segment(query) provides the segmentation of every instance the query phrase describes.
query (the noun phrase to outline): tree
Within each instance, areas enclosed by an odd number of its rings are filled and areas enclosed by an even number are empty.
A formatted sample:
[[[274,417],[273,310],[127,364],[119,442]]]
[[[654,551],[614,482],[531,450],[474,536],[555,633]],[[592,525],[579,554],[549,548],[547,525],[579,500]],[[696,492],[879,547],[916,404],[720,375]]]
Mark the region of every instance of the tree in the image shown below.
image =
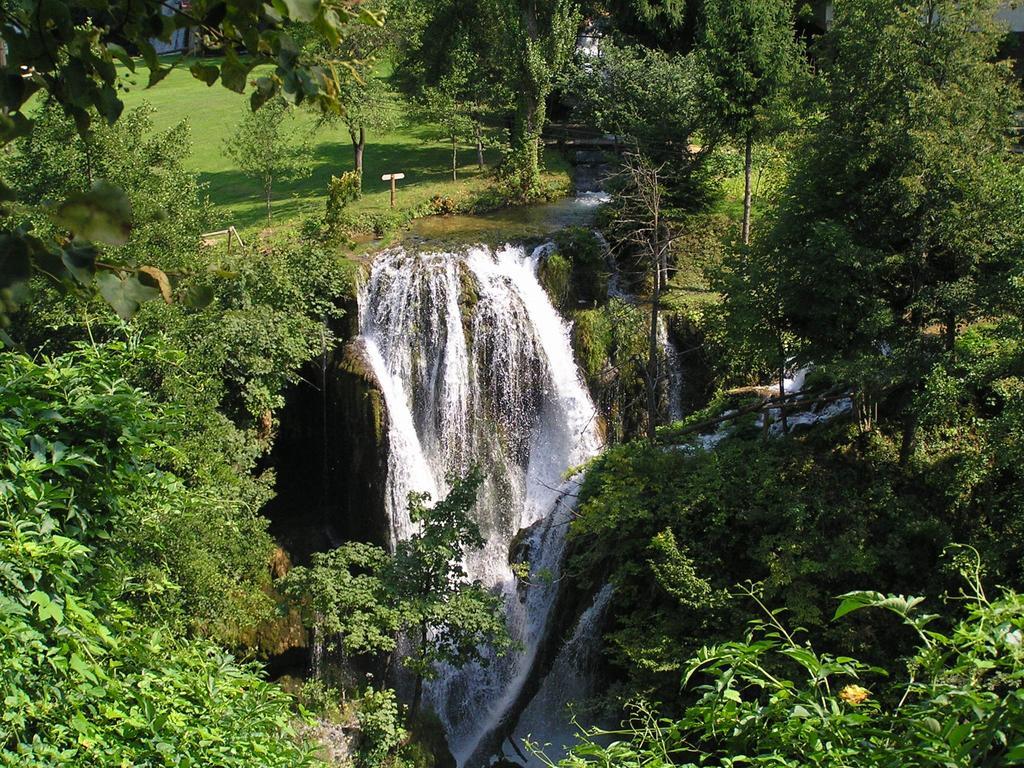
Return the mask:
[[[0,4],[0,34],[6,50],[0,66],[0,146],[31,133],[34,121],[26,112],[41,95],[54,102],[70,117],[83,137],[97,118],[113,125],[124,110],[118,91],[125,86],[122,67],[134,74],[138,66],[127,50],[139,51],[148,71],[147,87],[155,86],[184,59],[177,57],[169,63],[157,56],[153,38],[167,42],[180,30],[207,37],[223,50],[223,62],[194,61],[189,68],[193,76],[210,85],[218,81],[238,94],[245,91],[250,73],[260,64],[272,67],[258,75],[250,101],[254,109],[282,93],[295,103],[316,102],[324,109],[337,110],[344,62],[312,62],[299,51],[292,36],[292,22],[309,22],[318,34],[337,44],[356,19],[379,25],[379,18],[353,0],[277,0],[273,3],[253,3],[246,0],[197,0],[186,5],[156,0],[78,0],[70,3],[45,0],[13,0]],[[98,258],[100,250],[81,241],[118,246],[127,243],[133,228],[132,206],[118,187],[102,181],[53,205],[48,212],[61,233],[59,240],[42,239],[25,226],[24,207],[18,203],[21,180],[0,179],[0,253],[0,322],[25,299],[27,281],[35,274],[68,286],[80,283],[108,299],[121,301],[122,309],[161,295],[162,291],[142,282],[144,273],[135,264],[109,265]]]
[[[689,2],[685,0],[598,0],[585,12],[589,18],[610,15],[614,29],[625,35],[631,40],[657,50],[673,52],[686,52],[692,47],[695,35],[696,21],[700,8],[699,2]]]
[[[34,232],[50,240],[62,235],[45,211],[45,202],[85,193],[99,179],[116,186],[126,194],[133,214],[132,236],[125,245],[108,249],[108,261],[158,266],[165,271],[181,266],[180,259],[200,246],[199,237],[209,219],[208,207],[195,174],[185,169],[182,163],[192,142],[190,126],[184,121],[166,130],[153,131],[154,108],[146,104],[127,112],[115,124],[96,123],[85,136],[79,134],[72,119],[66,116],[57,104],[50,102],[33,111],[34,131],[14,143],[15,151],[0,157],[0,177],[21,180],[21,201],[27,205],[25,215],[34,225]]]
[[[400,89],[414,102],[427,120],[440,125],[445,139],[453,144],[453,168],[457,166],[457,146],[459,138],[472,141],[476,146],[478,168],[484,168],[484,146],[487,127],[500,124],[505,114],[511,110],[513,101],[509,87],[503,76],[502,64],[496,53],[500,38],[499,31],[487,22],[486,0],[446,0],[416,8],[418,13],[409,13],[403,23],[406,32],[399,46],[394,80]]]
[[[1012,278],[1019,272],[1024,223],[1020,214],[1022,175],[1019,162],[1008,151],[1007,127],[1021,98],[1008,64],[995,58],[1003,31],[994,18],[997,2],[867,0],[837,7],[823,68],[822,118],[800,150],[769,232],[757,248],[778,266],[782,316],[813,360],[845,367],[850,378],[892,393],[906,405],[940,355],[953,353],[957,336],[966,324],[1012,305]],[[908,456],[914,430],[912,409],[908,409],[903,455]]]
[[[392,93],[384,81],[375,76],[370,72],[364,72],[361,81],[352,80],[345,88],[344,100],[346,105],[340,118],[347,130],[353,148],[353,170],[358,174],[361,185],[363,177],[364,154],[367,140],[367,131],[371,129],[382,131],[394,126],[398,117],[398,109]]]
[[[462,665],[471,661],[487,661],[481,646],[489,645],[501,652],[510,644],[501,598],[467,577],[463,563],[468,550],[484,545],[478,527],[469,516],[483,476],[476,469],[454,484],[447,497],[430,507],[425,494],[410,494],[408,510],[412,521],[421,529],[396,545],[393,556],[370,544],[348,543],[331,551],[314,555],[310,568],[296,567],[283,580],[285,592],[302,606],[307,620],[336,641],[349,653],[393,652],[401,635],[413,642],[413,651],[401,661],[415,676],[412,712],[419,710],[424,680],[436,675],[436,664]]]
[[[294,132],[285,130],[285,121],[293,117],[290,106],[282,99],[274,99],[254,112],[247,112],[233,134],[224,141],[224,153],[237,164],[244,174],[256,179],[262,186],[266,207],[268,226],[271,220],[273,189],[274,183],[294,179],[307,170],[309,166],[304,147],[293,143]]]
[[[599,63],[585,60],[568,69],[566,91],[574,101],[574,111],[579,121],[600,131],[613,134],[657,165],[663,165],[666,196],[674,206],[694,210],[709,204],[714,193],[712,170],[707,162],[718,142],[717,126],[708,120],[702,97],[706,78],[699,61],[695,55],[669,54],[640,46],[623,46],[606,39],[602,44]]]
[[[716,117],[722,131],[740,141],[744,149],[744,202],[741,239],[746,245],[750,240],[753,152],[754,144],[784,129],[792,103],[792,88],[801,67],[802,55],[795,33],[791,5],[777,0],[705,0],[700,42],[700,54],[709,74],[705,97],[708,107]]]
[[[317,34],[315,29],[306,30],[310,39],[306,46],[314,58],[329,61],[340,59],[349,62],[350,76],[340,83],[338,94],[339,110],[320,110],[320,122],[329,124],[341,121],[347,132],[353,149],[353,169],[362,181],[367,132],[371,130],[383,131],[395,126],[399,119],[399,106],[387,81],[378,75],[377,69],[394,47],[393,30],[389,26],[362,26],[354,29],[341,40],[333,44]],[[376,13],[384,13],[380,3],[367,3],[364,7]]]
[[[485,21],[497,32],[499,44],[495,52],[509,87],[515,95],[516,107],[511,140],[511,152],[508,171],[513,190],[518,197],[525,200],[536,196],[540,192],[541,150],[541,136],[546,120],[546,102],[553,89],[556,80],[567,64],[574,48],[580,17],[578,7],[574,0],[487,0]]]
[[[613,231],[618,230],[624,244],[632,247],[639,255],[650,278],[650,323],[648,329],[648,354],[645,375],[647,406],[647,438],[652,444],[656,439],[659,400],[658,396],[661,366],[659,335],[659,313],[664,289],[668,279],[668,253],[674,238],[669,230],[663,204],[663,168],[655,166],[641,154],[629,154],[625,156],[624,185],[620,196],[624,210],[616,217]]]

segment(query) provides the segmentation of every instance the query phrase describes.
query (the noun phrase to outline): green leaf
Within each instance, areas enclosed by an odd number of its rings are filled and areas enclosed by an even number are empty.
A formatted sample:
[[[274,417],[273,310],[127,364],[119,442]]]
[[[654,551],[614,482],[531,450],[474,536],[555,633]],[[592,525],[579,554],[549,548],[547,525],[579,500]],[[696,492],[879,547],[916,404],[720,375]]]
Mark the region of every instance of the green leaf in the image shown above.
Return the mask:
[[[122,46],[108,41],[106,48],[110,55],[117,60],[131,72],[135,73],[135,61]]]
[[[1024,763],[1024,745],[1017,745],[1009,750],[1004,756],[1005,763]]]
[[[65,267],[80,284],[87,286],[92,284],[95,271],[95,264],[97,253],[95,247],[89,243],[80,241],[74,241],[71,245],[65,248],[60,256]]]
[[[190,71],[193,77],[203,82],[208,86],[212,86],[218,79],[220,72],[219,68],[214,65],[205,64],[201,62],[196,62],[190,67]]]
[[[69,230],[78,237],[117,246],[126,244],[132,229],[132,213],[130,201],[127,196],[121,189],[103,181],[96,181],[88,192],[72,194],[55,210],[53,218],[57,224]]]
[[[96,279],[101,295],[114,309],[120,318],[126,321],[130,320],[134,315],[143,301],[147,301],[160,297],[159,289],[143,285],[134,277],[123,278],[113,272],[105,271],[98,274]]]
[[[307,22],[313,21],[316,16],[320,4],[320,0],[275,0],[274,7],[281,13],[286,15],[294,21]]]
[[[255,112],[275,95],[278,90],[278,83],[274,79],[265,76],[258,78],[255,82],[255,89],[250,97],[250,106],[252,111]]]
[[[224,61],[221,68],[221,83],[230,90],[239,93],[244,92],[246,85],[247,76],[253,65],[251,63],[243,62],[232,49],[227,49]]]

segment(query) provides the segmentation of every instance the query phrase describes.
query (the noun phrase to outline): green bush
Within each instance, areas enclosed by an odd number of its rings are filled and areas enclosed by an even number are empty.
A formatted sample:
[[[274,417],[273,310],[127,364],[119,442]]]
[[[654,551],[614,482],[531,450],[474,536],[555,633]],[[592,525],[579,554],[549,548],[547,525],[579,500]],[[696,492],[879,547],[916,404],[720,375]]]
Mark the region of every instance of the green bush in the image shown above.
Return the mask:
[[[899,615],[918,647],[906,664],[890,662],[889,669],[875,668],[851,658],[820,653],[797,631],[790,631],[776,613],[754,623],[743,640],[705,647],[687,663],[683,684],[697,700],[680,717],[658,716],[652,706],[636,703],[630,720],[612,734],[594,729],[561,765],[570,768],[597,765],[773,766],[847,766],[851,768],[908,768],[940,766],[1004,766],[1024,763],[1024,597],[1008,590],[991,602],[973,577],[964,617],[948,631],[935,630],[936,617],[922,613],[920,598],[859,592],[845,595],[835,618],[869,606]]]
[[[358,762],[360,768],[381,768],[385,766],[402,764],[395,762],[397,753],[406,740],[408,734],[402,724],[401,709],[394,691],[389,689],[375,690],[371,687],[366,690],[361,698],[357,713],[357,717],[363,740],[359,751]]]
[[[5,707],[0,722],[0,764],[16,766],[156,764],[242,766],[307,766],[316,762],[291,736],[289,697],[261,680],[255,667],[240,664],[206,641],[189,639],[161,620],[162,614],[208,616],[212,602],[217,620],[231,620],[234,602],[257,592],[266,579],[262,547],[270,545],[260,522],[248,530],[234,507],[211,505],[162,466],[174,450],[174,414],[128,383],[122,375],[127,349],[114,346],[93,348],[36,363],[19,353],[0,353],[0,543],[0,688]],[[183,529],[172,525],[179,516],[194,530],[192,537],[178,540]],[[208,576],[197,582],[190,573],[203,562]]]
[[[342,172],[341,176],[332,176],[328,186],[328,191],[326,204],[325,225],[331,237],[337,237],[341,232],[344,219],[344,212],[349,203],[356,201],[361,197],[361,175],[355,171]]]

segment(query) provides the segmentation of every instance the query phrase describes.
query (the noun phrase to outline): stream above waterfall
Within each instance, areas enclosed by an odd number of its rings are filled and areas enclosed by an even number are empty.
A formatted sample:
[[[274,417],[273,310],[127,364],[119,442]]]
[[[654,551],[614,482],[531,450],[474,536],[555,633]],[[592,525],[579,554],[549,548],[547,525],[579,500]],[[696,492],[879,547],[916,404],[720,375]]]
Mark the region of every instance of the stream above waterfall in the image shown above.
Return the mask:
[[[598,206],[609,200],[608,194],[600,191],[590,191],[549,203],[510,207],[479,215],[456,215],[423,217],[413,222],[404,240],[407,246],[435,246],[441,243],[449,244],[518,242],[545,237],[567,226],[590,226],[594,221]]]

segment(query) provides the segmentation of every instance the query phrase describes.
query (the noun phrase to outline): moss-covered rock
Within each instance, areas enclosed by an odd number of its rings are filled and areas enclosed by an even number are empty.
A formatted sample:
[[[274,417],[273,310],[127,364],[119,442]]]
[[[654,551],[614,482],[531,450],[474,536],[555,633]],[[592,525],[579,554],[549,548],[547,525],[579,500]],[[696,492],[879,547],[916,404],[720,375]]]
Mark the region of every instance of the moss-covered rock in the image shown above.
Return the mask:
[[[569,298],[574,306],[596,306],[604,303],[607,299],[609,270],[604,246],[593,230],[585,227],[569,227],[558,233],[554,239],[559,253],[572,264]]]
[[[551,251],[542,261],[538,269],[538,277],[541,284],[553,304],[564,311],[567,307],[571,289],[572,269],[572,263],[558,251]]]
[[[596,307],[607,302],[608,280],[608,267],[604,246],[593,231],[584,227],[569,227],[555,235],[555,245],[541,262],[538,273],[539,280],[555,306],[565,313],[580,307]]]
[[[578,309],[568,313],[573,323],[571,341],[576,359],[603,421],[607,439],[614,441],[627,440],[639,433],[645,425],[643,366],[648,354],[646,330],[649,320],[644,308],[616,298],[602,306],[592,309]]]

